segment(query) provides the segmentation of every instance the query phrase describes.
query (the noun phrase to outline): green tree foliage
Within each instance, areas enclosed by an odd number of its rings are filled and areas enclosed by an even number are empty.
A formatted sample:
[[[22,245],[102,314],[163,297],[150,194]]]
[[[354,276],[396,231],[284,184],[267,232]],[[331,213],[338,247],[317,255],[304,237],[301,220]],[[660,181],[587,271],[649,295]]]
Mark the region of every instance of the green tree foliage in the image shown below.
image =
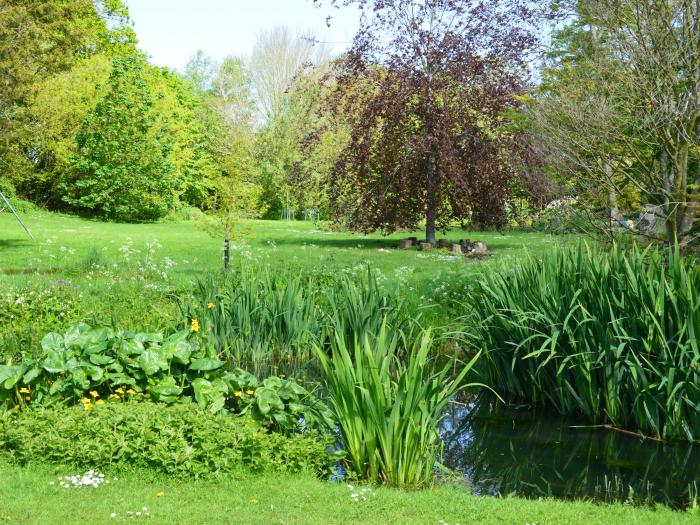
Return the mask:
[[[166,69],[148,67],[147,81],[150,88],[159,95],[155,101],[154,108],[164,125],[168,138],[172,143],[169,158],[172,163],[175,176],[178,182],[175,191],[179,203],[202,208],[211,207],[211,201],[221,181],[223,170],[222,162],[217,156],[215,144],[210,140],[206,122],[200,117],[206,110],[206,101],[199,96],[191,84],[181,76]]]
[[[33,151],[26,145],[36,130],[26,115],[26,108],[37,84],[57,73],[68,70],[81,58],[96,54],[114,54],[133,49],[135,39],[128,17],[128,13],[121,0],[104,0],[97,2],[90,0],[5,0],[0,5],[0,166],[12,174],[16,172],[26,173],[32,169]]]
[[[94,106],[94,100],[104,92],[104,87],[111,70],[111,60],[103,55],[96,55],[79,61],[69,70],[50,77],[36,84],[34,93],[29,99],[25,115],[28,123],[33,131],[22,143],[23,149],[32,153],[25,157],[25,169],[14,172],[15,184],[21,194],[33,200],[54,207],[64,207],[60,179],[71,170],[72,157],[77,153],[76,134],[90,111]]]
[[[74,159],[74,172],[63,180],[64,201],[79,209],[88,210],[108,218],[127,221],[155,220],[165,215],[174,205],[178,184],[170,158],[171,142],[163,119],[159,119],[154,107],[155,98],[146,81],[143,59],[137,56],[115,58],[112,71],[106,85],[106,91],[86,118],[78,137],[78,153]]]
[[[324,80],[328,68],[323,65],[298,76],[288,90],[283,111],[267,120],[256,136],[255,150],[256,168],[256,179],[263,189],[261,197],[268,207],[267,217],[280,218],[282,208],[288,207],[298,212],[306,208],[317,208],[326,218],[331,215],[324,185],[325,177],[332,168],[348,138],[347,130],[339,119],[335,119],[329,112],[322,112],[321,101],[329,92]]]
[[[184,73],[202,101],[198,107],[197,112],[208,146],[221,168],[222,176],[216,181],[215,192],[206,205],[218,216],[211,223],[218,225],[214,229],[218,232],[223,224],[223,230],[229,232],[241,217],[258,217],[264,206],[260,199],[261,189],[254,179],[256,161],[253,157],[255,104],[253,99],[250,75],[244,63],[240,58],[231,56],[218,63],[200,51],[188,61]]]

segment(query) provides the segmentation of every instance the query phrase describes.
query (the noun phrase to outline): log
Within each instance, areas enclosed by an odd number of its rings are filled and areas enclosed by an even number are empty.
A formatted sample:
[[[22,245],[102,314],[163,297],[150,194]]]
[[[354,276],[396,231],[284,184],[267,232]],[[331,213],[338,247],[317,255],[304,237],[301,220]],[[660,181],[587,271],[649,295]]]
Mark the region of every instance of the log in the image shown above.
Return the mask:
[[[489,253],[486,244],[483,242],[479,241],[475,243],[474,243],[472,252],[477,255],[485,255]]]

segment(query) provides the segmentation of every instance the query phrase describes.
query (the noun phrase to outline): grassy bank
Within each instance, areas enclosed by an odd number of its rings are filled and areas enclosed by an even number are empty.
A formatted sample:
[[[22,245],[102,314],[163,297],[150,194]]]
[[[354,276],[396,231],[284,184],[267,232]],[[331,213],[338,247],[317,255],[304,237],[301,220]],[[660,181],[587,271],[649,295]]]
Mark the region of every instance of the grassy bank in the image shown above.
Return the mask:
[[[44,524],[48,523],[75,524],[108,524],[132,522],[137,518],[127,516],[127,512],[141,511],[145,506],[151,516],[144,521],[156,524],[207,524],[230,523],[261,524],[332,524],[379,523],[456,524],[597,524],[698,524],[698,514],[674,512],[660,508],[653,510],[621,505],[596,505],[584,502],[534,501],[512,498],[475,497],[460,489],[446,487],[410,492],[379,488],[364,501],[355,502],[352,495],[362,489],[350,490],[346,485],[319,481],[306,477],[233,477],[207,481],[182,482],[141,472],[121,473],[105,473],[113,481],[96,489],[65,489],[49,484],[60,476],[78,474],[73,468],[40,466],[16,467],[0,463],[0,523]]]

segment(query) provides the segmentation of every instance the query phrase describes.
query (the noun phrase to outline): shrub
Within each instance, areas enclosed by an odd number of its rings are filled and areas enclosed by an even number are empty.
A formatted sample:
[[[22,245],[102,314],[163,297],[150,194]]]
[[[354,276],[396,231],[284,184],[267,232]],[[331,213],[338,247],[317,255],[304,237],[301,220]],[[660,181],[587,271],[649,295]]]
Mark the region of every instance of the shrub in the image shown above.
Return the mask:
[[[438,425],[443,416],[446,405],[455,394],[468,386],[462,382],[477,358],[472,359],[454,379],[450,377],[455,363],[451,362],[436,370],[430,365],[429,354],[433,341],[429,330],[410,344],[397,332],[390,336],[385,325],[380,328],[377,338],[364,337],[349,347],[340,335],[334,340],[330,358],[318,347],[317,353],[322,365],[329,388],[329,397],[334,414],[339,423],[342,446],[346,452],[348,467],[363,479],[382,481],[395,486],[407,486],[427,483],[432,480],[440,446]]]
[[[297,434],[289,436],[267,432],[253,420],[233,417],[224,413],[216,415],[193,404],[168,406],[148,402],[138,403],[130,402],[121,404],[107,404],[88,411],[75,407],[28,410],[18,414],[7,414],[0,422],[0,449],[13,460],[23,463],[40,460],[89,468],[124,467],[143,467],[182,477],[198,477],[216,473],[248,471],[257,472],[280,471],[294,473],[306,471],[325,477],[331,473],[335,460],[328,443],[315,434]]]
[[[564,414],[580,414],[592,422],[623,427],[660,438],[700,439],[700,295],[700,272],[694,261],[672,254],[666,260],[662,254],[635,248],[625,251],[616,246],[608,252],[580,246],[552,251],[539,260],[531,259],[510,271],[485,276],[477,285],[468,302],[473,308],[464,321],[474,338],[474,343],[485,350],[480,368],[488,384],[504,395],[531,403],[549,405]]]
[[[261,381],[243,370],[227,371],[227,362],[219,359],[217,355],[190,336],[196,325],[194,320],[190,329],[176,333],[167,338],[158,333],[138,333],[114,330],[106,327],[93,328],[81,322],[63,334],[49,333],[42,340],[42,355],[19,363],[0,366],[0,408],[19,408],[28,406],[82,403],[86,410],[106,401],[112,403],[144,397],[169,404],[193,401],[213,413],[225,410],[241,415],[248,414],[271,428],[293,430],[298,428],[303,417],[305,427],[332,425],[327,408],[307,390],[293,381],[270,377]]]

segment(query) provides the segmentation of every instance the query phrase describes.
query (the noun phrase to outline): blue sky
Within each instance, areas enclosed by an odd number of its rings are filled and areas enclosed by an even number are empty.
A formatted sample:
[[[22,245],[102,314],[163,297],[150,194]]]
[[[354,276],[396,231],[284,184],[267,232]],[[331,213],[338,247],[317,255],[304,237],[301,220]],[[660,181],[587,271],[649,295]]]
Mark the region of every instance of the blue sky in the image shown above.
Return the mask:
[[[127,0],[141,49],[151,55],[153,61],[156,65],[180,69],[199,48],[217,59],[229,55],[247,56],[251,53],[258,31],[278,25],[285,25],[295,29],[314,31],[320,40],[342,42],[334,45],[334,51],[339,52],[347,47],[357,28],[358,16],[356,10],[332,10],[326,7],[319,9],[313,7],[311,0]],[[328,14],[333,14],[330,29],[326,27],[325,19]]]

